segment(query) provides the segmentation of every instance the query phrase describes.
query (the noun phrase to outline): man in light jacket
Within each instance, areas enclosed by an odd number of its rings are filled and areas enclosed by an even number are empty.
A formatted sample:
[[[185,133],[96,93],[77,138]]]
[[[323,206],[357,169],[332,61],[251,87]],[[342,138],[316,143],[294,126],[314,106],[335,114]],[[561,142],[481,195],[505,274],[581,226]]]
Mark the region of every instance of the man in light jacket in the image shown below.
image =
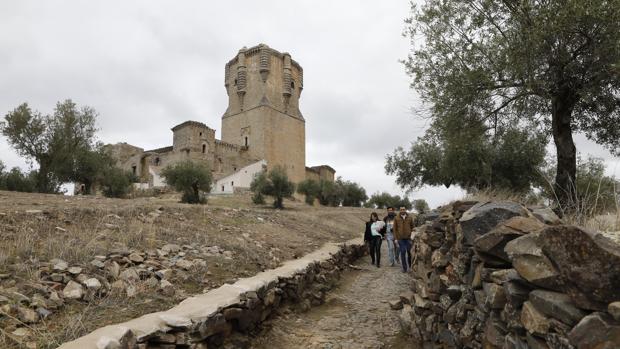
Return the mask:
[[[399,251],[403,272],[407,272],[411,265],[412,260],[411,255],[412,242],[411,237],[412,232],[415,226],[414,219],[407,211],[405,207],[400,207],[399,214],[395,217],[393,226],[394,234],[394,238],[398,241]]]

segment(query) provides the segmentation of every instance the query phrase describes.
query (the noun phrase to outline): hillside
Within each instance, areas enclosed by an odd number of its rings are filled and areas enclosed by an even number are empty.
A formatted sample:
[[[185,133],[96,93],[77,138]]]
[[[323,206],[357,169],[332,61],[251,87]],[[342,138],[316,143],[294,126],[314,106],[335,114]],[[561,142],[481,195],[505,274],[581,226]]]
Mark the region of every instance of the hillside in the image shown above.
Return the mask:
[[[126,199],[0,192],[0,347],[14,347],[18,342],[23,347],[52,348],[103,325],[129,319],[144,313],[166,309],[187,297],[279,265],[283,261],[300,257],[329,241],[343,241],[362,235],[363,225],[370,211],[366,209],[310,207],[300,202],[286,201],[287,210],[277,211],[267,206],[253,206],[248,196],[216,197],[203,207],[177,203],[177,197]]]

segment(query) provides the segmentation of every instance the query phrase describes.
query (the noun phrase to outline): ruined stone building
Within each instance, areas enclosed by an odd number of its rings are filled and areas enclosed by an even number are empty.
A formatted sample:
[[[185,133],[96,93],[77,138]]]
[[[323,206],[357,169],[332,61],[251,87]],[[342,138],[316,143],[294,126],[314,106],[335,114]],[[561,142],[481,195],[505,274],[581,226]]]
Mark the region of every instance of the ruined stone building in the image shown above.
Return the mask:
[[[226,64],[224,85],[228,96],[228,106],[222,117],[221,141],[215,138],[215,130],[198,121],[186,121],[172,127],[173,137],[172,146],[148,150],[125,143],[119,143],[107,146],[119,166],[136,174],[140,179],[140,187],[147,188],[165,186],[159,172],[168,165],[187,160],[204,162],[211,168],[214,178],[213,193],[232,193],[235,188],[247,188],[256,173],[279,165],[285,167],[290,180],[297,183],[307,178],[334,181],[335,170],[328,165],[305,167],[305,120],[299,108],[299,100],[303,87],[303,68],[286,53],[281,53],[263,44],[249,48],[242,48],[235,57]]]

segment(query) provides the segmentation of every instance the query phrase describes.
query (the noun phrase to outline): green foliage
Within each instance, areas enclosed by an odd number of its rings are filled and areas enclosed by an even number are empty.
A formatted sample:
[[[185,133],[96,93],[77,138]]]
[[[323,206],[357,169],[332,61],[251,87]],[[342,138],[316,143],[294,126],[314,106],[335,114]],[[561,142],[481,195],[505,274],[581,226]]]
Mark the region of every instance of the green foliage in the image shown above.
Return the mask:
[[[325,180],[321,180],[318,184],[318,192],[317,197],[321,205],[337,207],[338,206],[361,207],[368,199],[365,189],[357,183],[342,179],[342,177],[338,177],[335,182]]]
[[[342,200],[342,188],[331,181],[324,180],[320,180],[319,185],[319,191],[318,198],[321,205],[327,206],[331,206],[335,207],[339,206]]]
[[[268,195],[274,197],[274,202],[273,204],[275,208],[280,209],[284,208],[282,199],[291,197],[295,191],[295,184],[288,180],[288,177],[285,169],[279,166],[275,166],[267,175],[267,180],[262,192],[264,195]]]
[[[366,202],[366,206],[370,208],[376,208],[381,209],[389,207],[393,207],[397,210],[401,207],[405,207],[411,210],[412,204],[408,197],[402,197],[398,195],[392,195],[386,192],[372,194],[371,198]]]
[[[23,172],[17,167],[12,168],[9,172],[4,172],[5,166],[0,162],[0,190],[14,191],[23,192],[33,192],[36,190],[36,186],[37,172],[35,171],[27,172]]]
[[[399,148],[391,155],[387,155],[386,173],[396,175],[397,184],[408,191],[417,189],[425,185],[458,185],[469,191],[491,188],[504,189],[517,192],[529,192],[532,186],[540,181],[539,173],[545,162],[546,137],[539,133],[522,131],[515,128],[499,130],[493,136],[480,125],[476,128],[472,127],[458,127],[456,123],[445,124],[436,120],[427,132],[414,143],[408,151]]]
[[[419,7],[412,3],[412,15],[407,21],[406,35],[411,38],[412,52],[404,63],[415,88],[430,107],[430,115],[437,128],[459,119],[461,128],[480,128],[494,136],[496,130],[527,127],[530,132],[539,131],[553,135],[558,163],[555,176],[555,185],[563,198],[571,195],[570,183],[575,181],[576,156],[572,132],[583,132],[591,139],[606,146],[614,153],[620,153],[620,30],[620,0],[555,0],[539,2],[428,0]],[[394,162],[408,157],[421,164],[435,166],[435,168],[413,169],[402,184],[408,185],[431,182],[479,187],[516,185],[523,191],[527,179],[506,177],[494,179],[497,172],[481,154],[484,145],[474,141],[472,151],[460,163],[466,167],[464,175],[449,173],[438,175],[426,172],[445,169],[443,161],[424,160],[422,156],[449,155],[454,140],[447,142],[440,137],[431,141],[418,142],[410,157],[395,156]],[[472,168],[477,168],[483,178],[479,181],[469,173]],[[391,163],[389,167],[395,169],[402,167]],[[500,167],[501,172],[509,171]]]
[[[305,202],[309,205],[313,205],[315,200],[319,195],[321,190],[320,183],[311,179],[307,179],[297,184],[297,193],[305,195]]]
[[[430,209],[428,203],[423,199],[417,199],[413,201],[413,208],[420,214],[424,214],[431,210]]]
[[[340,192],[342,193],[342,206],[355,207],[361,207],[368,198],[365,189],[357,183],[343,180],[340,176],[336,181],[336,186],[341,188]]]
[[[256,204],[265,204],[264,195],[272,196],[274,199],[273,207],[280,209],[284,208],[283,199],[291,197],[295,191],[295,184],[289,181],[285,169],[279,166],[276,166],[268,172],[263,171],[256,175],[251,184],[250,188],[253,193],[252,201]]]
[[[576,212],[582,214],[586,217],[591,217],[598,214],[612,213],[617,212],[620,205],[620,182],[614,178],[605,175],[605,165],[602,159],[593,157],[589,157],[585,160],[578,156],[576,181],[574,184],[576,194],[576,202],[569,206],[577,208]],[[557,196],[552,187],[544,184],[541,188],[541,195],[558,205]],[[544,172],[546,177],[549,184],[555,171],[554,167],[548,167]],[[565,206],[560,208],[565,210]]]
[[[210,192],[212,183],[212,175],[210,169],[206,165],[190,161],[183,162],[168,166],[162,170],[161,174],[165,179],[166,183],[179,191],[183,193],[182,202],[189,203],[206,203],[206,198],[200,192]]]
[[[259,205],[265,204],[265,199],[263,193],[264,189],[267,185],[267,175],[265,171],[262,171],[256,174],[251,184],[250,189],[253,193],[252,198],[252,202],[255,204],[261,204]]]
[[[100,183],[102,192],[106,197],[119,198],[124,198],[132,191],[132,185],[136,180],[135,176],[131,172],[123,170],[115,166],[111,166],[106,169],[101,176]]]
[[[75,182],[80,183],[84,185],[84,194],[93,194],[94,185],[103,181],[105,175],[109,175],[109,169],[116,166],[114,159],[104,150],[103,144],[97,143],[92,150],[88,149],[77,153],[75,156],[75,163],[72,168],[72,172],[68,174],[68,178]],[[130,179],[134,182],[138,179]],[[113,174],[118,176],[118,173]]]
[[[92,151],[94,146],[96,112],[88,107],[77,108],[76,104],[69,100],[57,103],[53,115],[43,115],[36,111],[32,111],[26,103],[22,104],[6,115],[0,126],[0,132],[7,138],[10,145],[22,156],[26,157],[29,161],[36,162],[39,166],[36,179],[36,190],[45,193],[57,192],[62,182],[75,180],[79,173],[78,164],[80,163],[79,158],[86,152]]]

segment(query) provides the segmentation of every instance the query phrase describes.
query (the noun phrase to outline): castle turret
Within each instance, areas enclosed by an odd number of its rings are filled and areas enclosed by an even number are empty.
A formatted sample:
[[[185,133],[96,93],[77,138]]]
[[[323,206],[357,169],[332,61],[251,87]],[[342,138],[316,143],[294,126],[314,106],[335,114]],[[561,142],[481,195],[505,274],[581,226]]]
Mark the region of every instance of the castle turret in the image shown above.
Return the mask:
[[[266,160],[269,168],[279,164],[286,169],[292,181],[299,182],[305,179],[305,121],[299,109],[299,99],[303,86],[303,69],[288,53],[281,53],[263,44],[249,48],[242,48],[234,58],[225,65],[225,85],[229,99],[228,107],[222,118],[222,141],[243,146],[255,157]]]

